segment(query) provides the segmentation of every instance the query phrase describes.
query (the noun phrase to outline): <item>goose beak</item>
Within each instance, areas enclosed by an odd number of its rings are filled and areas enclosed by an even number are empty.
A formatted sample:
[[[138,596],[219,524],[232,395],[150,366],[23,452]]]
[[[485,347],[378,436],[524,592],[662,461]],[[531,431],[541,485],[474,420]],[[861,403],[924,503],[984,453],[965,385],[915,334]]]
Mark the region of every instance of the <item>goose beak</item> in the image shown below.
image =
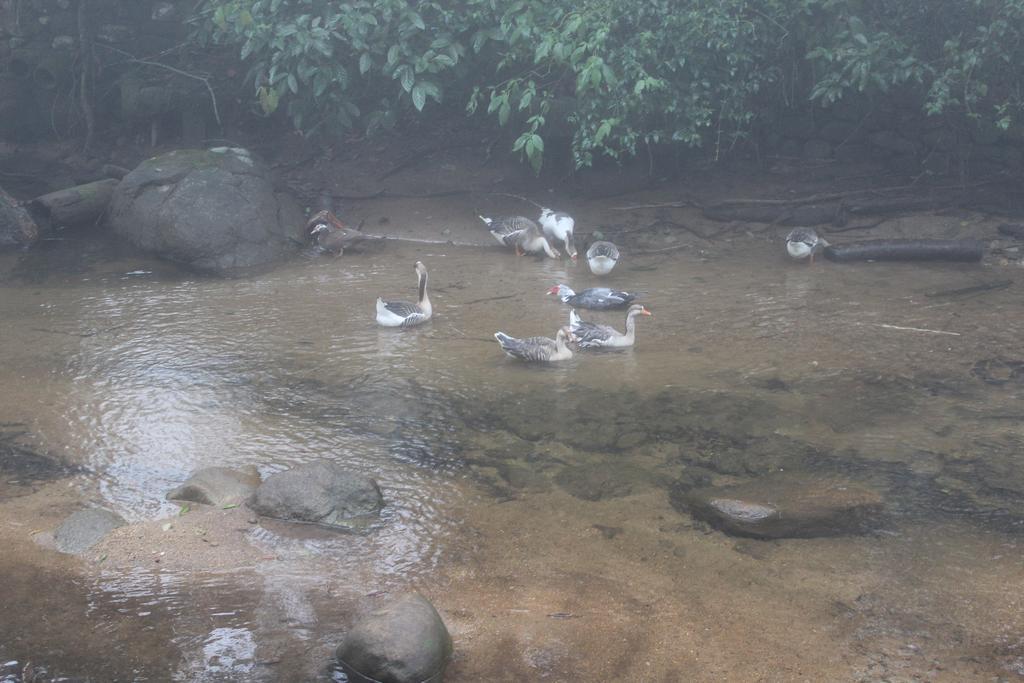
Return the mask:
[[[551,295],[559,293],[558,292],[558,288],[559,287],[555,286],[549,289],[546,293],[547,295]]]
[[[649,310],[645,308],[641,309],[641,314],[648,316],[654,317],[654,314]]]

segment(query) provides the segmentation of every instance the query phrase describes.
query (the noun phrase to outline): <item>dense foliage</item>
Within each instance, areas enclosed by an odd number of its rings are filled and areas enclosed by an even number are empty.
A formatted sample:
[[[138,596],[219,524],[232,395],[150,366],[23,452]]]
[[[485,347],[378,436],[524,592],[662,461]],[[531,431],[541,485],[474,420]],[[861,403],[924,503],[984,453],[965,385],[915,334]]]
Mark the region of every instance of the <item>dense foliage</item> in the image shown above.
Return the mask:
[[[196,22],[195,39],[238,45],[259,108],[268,116],[283,107],[297,130],[333,134],[356,126],[373,130],[435,106],[459,107],[514,131],[512,148],[540,170],[547,137],[569,137],[576,167],[590,165],[597,155],[620,158],[663,145],[706,146],[715,156],[787,110],[853,98],[878,99],[898,95],[924,112],[1006,129],[1021,126],[1024,0],[459,0],[448,2],[399,0],[206,0]]]

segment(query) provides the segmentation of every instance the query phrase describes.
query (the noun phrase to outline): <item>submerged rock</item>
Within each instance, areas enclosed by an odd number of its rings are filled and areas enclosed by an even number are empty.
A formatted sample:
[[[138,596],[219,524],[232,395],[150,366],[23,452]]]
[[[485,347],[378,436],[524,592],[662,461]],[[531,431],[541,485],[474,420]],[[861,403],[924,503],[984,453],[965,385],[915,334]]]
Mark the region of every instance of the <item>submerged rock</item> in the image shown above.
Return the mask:
[[[631,463],[612,461],[602,463],[573,465],[565,468],[556,475],[555,482],[574,497],[590,501],[596,501],[627,496],[650,481],[647,475]]]
[[[302,217],[298,206],[289,198],[276,192],[268,169],[254,160],[246,150],[235,148],[217,148],[210,150],[178,150],[149,159],[127,174],[115,190],[109,211],[109,221],[113,230],[133,244],[160,257],[197,269],[222,274],[234,269],[270,264],[296,252],[301,242]]]
[[[337,649],[336,658],[351,681],[376,681],[382,683],[440,683],[453,649],[450,635],[443,621],[431,603],[418,593],[410,593],[401,596],[361,617],[353,626]]]
[[[248,506],[259,514],[288,521],[298,521],[347,528],[361,525],[359,518],[377,514],[383,505],[383,498],[377,483],[372,479],[346,469],[340,465],[327,461],[317,461],[271,475],[257,489]]]
[[[97,543],[107,534],[114,529],[127,524],[121,516],[106,510],[98,509],[88,509],[73,513],[54,531],[54,542],[56,549],[63,553],[76,554],[83,553]]]
[[[182,485],[168,493],[166,497],[169,500],[193,502],[201,504],[221,506],[242,504],[251,497],[261,482],[260,476],[255,467],[251,465],[240,469],[221,467],[204,468],[193,472]]]
[[[882,510],[883,500],[878,493],[864,486],[842,478],[784,473],[775,473],[743,484],[723,486],[711,486],[674,493],[671,500],[674,506],[730,534],[766,538],[811,537],[861,533],[867,530]]]

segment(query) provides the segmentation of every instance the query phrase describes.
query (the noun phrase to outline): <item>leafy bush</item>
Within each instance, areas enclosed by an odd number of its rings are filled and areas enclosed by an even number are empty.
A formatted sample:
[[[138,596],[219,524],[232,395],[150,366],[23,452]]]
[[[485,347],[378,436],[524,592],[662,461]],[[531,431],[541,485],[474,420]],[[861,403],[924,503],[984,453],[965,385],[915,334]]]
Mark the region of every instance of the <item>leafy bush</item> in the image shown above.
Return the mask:
[[[953,115],[1009,127],[1020,125],[1022,81],[1018,66],[1024,58],[1024,0],[567,0],[461,0],[450,2],[399,0],[206,0],[195,30],[196,39],[237,45],[261,112],[271,114],[282,106],[296,128],[307,133],[335,133],[354,127],[388,127],[445,100],[513,131],[512,149],[539,171],[551,137],[569,138],[576,167],[588,166],[599,156],[621,159],[665,145],[704,146],[717,157],[749,134],[756,123],[770,128],[775,117],[814,103],[829,105],[843,98],[915,97],[924,113]]]

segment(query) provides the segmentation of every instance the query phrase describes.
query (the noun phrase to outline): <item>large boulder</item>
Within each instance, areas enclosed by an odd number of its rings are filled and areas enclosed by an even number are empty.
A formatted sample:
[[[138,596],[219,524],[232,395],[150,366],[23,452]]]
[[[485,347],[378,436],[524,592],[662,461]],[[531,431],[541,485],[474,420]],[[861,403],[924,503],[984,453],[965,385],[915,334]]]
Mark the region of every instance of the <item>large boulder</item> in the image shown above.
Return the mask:
[[[83,553],[95,544],[111,531],[125,524],[125,520],[115,513],[100,509],[89,509],[76,512],[69,516],[54,532],[54,542],[56,549],[63,553],[76,554]]]
[[[350,681],[376,681],[382,683],[439,683],[453,651],[451,637],[443,621],[431,603],[418,593],[409,593],[392,600],[383,606],[361,617],[353,626],[337,649],[336,658]]]
[[[39,231],[37,226],[27,211],[12,197],[0,187],[0,248],[6,247],[27,245],[38,239]]]
[[[240,505],[250,498],[260,484],[260,476],[256,468],[251,465],[240,469],[234,469],[223,467],[209,467],[194,471],[183,484],[167,494],[169,500],[220,506]]]
[[[372,479],[346,469],[340,465],[327,461],[318,461],[270,475],[259,487],[249,503],[249,507],[259,514],[278,519],[349,528],[362,526],[372,516],[378,513],[384,502],[378,484]]]
[[[878,493],[864,486],[839,477],[792,474],[785,472],[770,474],[744,484],[721,486],[711,486],[673,493],[673,505],[729,534],[766,538],[815,537],[859,533],[869,529],[882,510],[883,501]]]
[[[235,269],[269,264],[294,253],[300,244],[303,219],[299,207],[287,196],[276,192],[268,169],[253,159],[245,149],[220,147],[209,150],[179,150],[151,158],[126,175],[116,189],[108,213],[110,225],[114,231],[135,245],[158,256],[199,270],[222,274]]]

